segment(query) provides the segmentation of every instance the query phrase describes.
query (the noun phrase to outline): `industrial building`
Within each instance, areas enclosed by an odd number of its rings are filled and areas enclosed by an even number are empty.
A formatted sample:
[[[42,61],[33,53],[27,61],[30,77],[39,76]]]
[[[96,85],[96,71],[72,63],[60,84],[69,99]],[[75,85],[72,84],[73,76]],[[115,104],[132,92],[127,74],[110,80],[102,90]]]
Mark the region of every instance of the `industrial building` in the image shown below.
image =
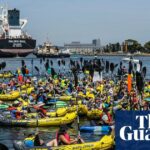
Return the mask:
[[[69,49],[71,53],[83,54],[88,53],[94,52],[95,50],[100,49],[101,45],[100,43],[100,39],[95,39],[91,42],[93,43],[81,43],[77,41],[75,42],[73,42],[69,44],[64,44],[64,48],[67,49]]]

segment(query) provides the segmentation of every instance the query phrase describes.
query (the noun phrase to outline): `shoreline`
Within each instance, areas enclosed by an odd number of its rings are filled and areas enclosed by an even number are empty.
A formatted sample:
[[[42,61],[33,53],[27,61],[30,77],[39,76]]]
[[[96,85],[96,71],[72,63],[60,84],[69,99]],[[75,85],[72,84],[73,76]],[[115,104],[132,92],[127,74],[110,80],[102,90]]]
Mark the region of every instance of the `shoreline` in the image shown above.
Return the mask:
[[[76,54],[74,55],[88,56],[123,56],[128,57],[132,56],[135,57],[133,56],[138,57],[149,57],[150,55],[150,53],[146,53],[136,54],[129,54],[131,55],[124,53],[120,53],[122,54],[116,53],[102,53],[100,54]],[[72,56],[75,54],[71,55]]]

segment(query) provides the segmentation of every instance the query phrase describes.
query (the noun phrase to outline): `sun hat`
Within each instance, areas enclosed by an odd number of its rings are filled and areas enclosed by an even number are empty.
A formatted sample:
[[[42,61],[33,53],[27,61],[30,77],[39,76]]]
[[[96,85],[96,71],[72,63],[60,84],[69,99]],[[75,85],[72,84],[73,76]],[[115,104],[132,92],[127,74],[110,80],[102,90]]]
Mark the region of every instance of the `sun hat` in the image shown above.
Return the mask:
[[[16,100],[15,99],[14,104],[19,104],[19,102],[20,101]]]

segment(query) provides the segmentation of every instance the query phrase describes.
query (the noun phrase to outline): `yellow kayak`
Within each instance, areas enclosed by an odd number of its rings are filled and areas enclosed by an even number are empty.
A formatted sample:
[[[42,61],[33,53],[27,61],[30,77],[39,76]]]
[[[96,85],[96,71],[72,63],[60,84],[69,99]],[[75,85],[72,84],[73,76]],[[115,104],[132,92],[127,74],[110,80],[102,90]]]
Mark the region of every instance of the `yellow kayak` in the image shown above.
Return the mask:
[[[101,114],[102,114],[102,110],[96,109],[94,109],[87,112],[87,117],[91,119],[99,119]]]
[[[81,144],[67,145],[65,145],[57,147],[52,147],[52,150],[107,150],[111,148],[113,148],[114,144],[114,140],[112,136],[110,135],[104,135],[106,136],[102,137],[100,141],[92,142],[85,143]]]
[[[0,94],[0,100],[5,101],[7,101],[16,100],[20,95],[19,91],[13,91],[9,94]]]
[[[22,89],[20,93],[22,94],[26,94],[30,95],[31,93],[34,89],[34,87],[31,87],[27,88],[23,90]]]
[[[25,84],[21,86],[21,89],[24,90],[30,87],[30,85],[29,84]]]
[[[5,74],[0,74],[0,78],[10,78],[14,76],[12,73],[3,73]]]
[[[48,112],[47,113],[48,116],[53,117],[61,117],[66,115],[68,111],[67,112],[67,108],[58,108],[56,111]],[[30,117],[36,117],[37,113],[28,113],[27,116]],[[70,112],[71,112],[71,111],[70,110]]]
[[[87,115],[88,109],[86,105],[79,104],[78,106],[76,105],[75,105],[71,107],[67,107],[67,112],[72,112],[77,111],[77,106],[78,108],[78,113],[81,115]]]
[[[51,112],[47,112],[47,115],[51,117],[61,117],[67,114],[68,113],[76,112],[77,110],[77,106],[75,105],[71,107],[59,108],[56,109],[58,110]],[[79,112],[77,113],[84,115],[88,114],[87,113],[87,107],[84,105],[79,105],[78,108],[79,108]],[[32,116],[32,114],[33,114],[35,117],[36,113],[31,113],[30,112],[30,116]]]
[[[58,126],[64,124],[68,124],[72,123],[75,119],[77,115],[75,112],[71,112],[73,113],[67,113],[65,116],[61,117],[44,118],[36,119],[37,118],[31,119],[23,119],[19,120],[13,119],[9,119],[5,120],[5,119],[0,120],[0,125],[5,126],[13,126],[28,127],[35,127],[39,126],[37,127],[52,126]]]
[[[114,138],[110,135],[106,135],[102,137],[99,141],[93,142],[89,142],[81,144],[79,144],[65,145],[54,147],[40,146],[31,148],[27,148],[19,145],[24,145],[22,141],[14,141],[13,146],[15,149],[16,150],[22,150],[22,148],[23,148],[23,150],[27,149],[34,150],[32,149],[37,150],[50,150],[48,149],[55,150],[109,150],[114,148]]]
[[[53,98],[61,101],[66,101],[75,100],[77,99],[71,96],[67,96],[69,95],[64,96],[52,97],[50,93],[48,96],[49,98]]]
[[[79,114],[82,115],[87,115],[88,111],[88,109],[86,105],[79,105]]]

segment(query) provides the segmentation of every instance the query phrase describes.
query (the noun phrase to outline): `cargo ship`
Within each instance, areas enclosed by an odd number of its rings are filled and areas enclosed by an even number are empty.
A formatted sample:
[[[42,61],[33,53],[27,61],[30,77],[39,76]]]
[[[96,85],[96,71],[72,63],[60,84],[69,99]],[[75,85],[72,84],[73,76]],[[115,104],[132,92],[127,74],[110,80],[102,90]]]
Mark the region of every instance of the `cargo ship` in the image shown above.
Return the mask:
[[[31,53],[32,53],[36,46],[36,40],[34,39],[32,39],[32,37],[23,31],[23,29],[27,23],[27,20],[25,19],[20,19],[20,11],[17,9],[8,9],[4,7],[1,7],[0,14],[0,57],[14,57],[18,56],[20,57],[24,57]]]

